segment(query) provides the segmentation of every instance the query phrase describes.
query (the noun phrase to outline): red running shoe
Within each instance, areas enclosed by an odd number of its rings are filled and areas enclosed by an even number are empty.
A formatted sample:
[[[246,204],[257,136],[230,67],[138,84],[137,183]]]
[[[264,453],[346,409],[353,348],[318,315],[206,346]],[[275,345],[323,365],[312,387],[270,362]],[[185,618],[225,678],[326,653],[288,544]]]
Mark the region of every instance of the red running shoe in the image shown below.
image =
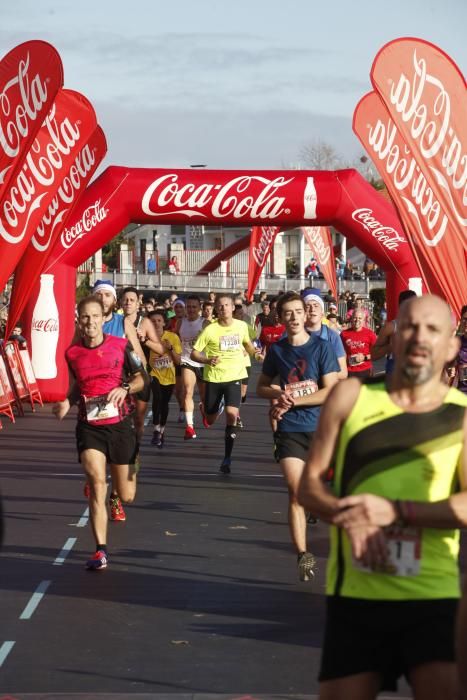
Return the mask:
[[[87,562],[85,568],[88,570],[101,570],[107,567],[108,561],[108,555],[103,550],[98,550]]]
[[[202,402],[199,402],[199,408],[202,418],[202,422],[204,427],[208,429],[211,427],[211,426],[207,420],[206,415],[204,410],[204,406]]]
[[[184,436],[184,440],[188,440],[197,438],[197,436],[195,430],[193,426],[188,425],[185,430]]]
[[[109,501],[110,509],[110,520],[115,521],[126,521],[126,515],[121,502],[120,498],[117,496],[113,497],[111,496]]]

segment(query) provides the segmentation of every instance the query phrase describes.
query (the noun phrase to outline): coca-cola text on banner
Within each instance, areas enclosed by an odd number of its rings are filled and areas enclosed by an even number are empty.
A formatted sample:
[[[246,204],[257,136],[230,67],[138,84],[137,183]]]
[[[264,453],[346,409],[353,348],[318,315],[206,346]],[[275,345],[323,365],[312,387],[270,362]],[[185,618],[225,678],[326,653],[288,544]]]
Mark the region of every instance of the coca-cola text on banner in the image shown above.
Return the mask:
[[[63,84],[63,69],[60,57],[54,47],[44,41],[32,40],[17,46],[8,53],[0,62],[0,198],[9,181],[21,172],[25,157],[54,101],[56,94]]]
[[[25,165],[15,181],[11,182],[0,203],[0,254],[8,259],[8,264],[0,275],[0,288],[4,285],[19,261],[38,225],[80,150],[90,137],[97,125],[95,114],[91,104],[85,97],[74,91],[63,89],[58,92],[56,99],[39,132],[34,143],[26,157]]]
[[[255,226],[251,231],[249,253],[248,277],[247,296],[248,300],[252,299],[262,272],[270,255],[275,239],[280,230],[280,227],[268,226]]]
[[[467,272],[465,264],[465,252],[456,237],[440,237],[435,245],[427,245],[427,241],[432,239],[432,228],[435,224],[435,220],[430,214],[430,207],[426,207],[425,187],[426,181],[422,170],[416,163],[412,153],[377,93],[371,92],[362,98],[356,108],[353,121],[353,129],[372,159],[386,185],[405,227],[407,237],[419,266],[421,276],[427,289],[446,298],[455,312],[459,312],[467,294]],[[443,214],[443,206],[439,201],[435,209],[439,213]]]
[[[418,188],[418,197],[424,200],[425,218],[430,222],[429,231],[419,228],[427,246],[435,247],[445,234],[450,240],[456,235],[461,245],[465,246],[467,228],[467,85],[463,75],[452,59],[443,51],[431,43],[415,38],[401,38],[388,43],[378,52],[371,70],[371,78],[373,85],[383,101],[394,123],[411,152],[413,160],[420,169]]]
[[[98,126],[78,153],[66,176],[62,180],[42,219],[32,237],[25,254],[15,270],[14,281],[10,304],[7,328],[7,336],[19,318],[34,284],[46,266],[49,257],[56,241],[71,215],[81,195],[106,153],[106,142],[102,129]]]

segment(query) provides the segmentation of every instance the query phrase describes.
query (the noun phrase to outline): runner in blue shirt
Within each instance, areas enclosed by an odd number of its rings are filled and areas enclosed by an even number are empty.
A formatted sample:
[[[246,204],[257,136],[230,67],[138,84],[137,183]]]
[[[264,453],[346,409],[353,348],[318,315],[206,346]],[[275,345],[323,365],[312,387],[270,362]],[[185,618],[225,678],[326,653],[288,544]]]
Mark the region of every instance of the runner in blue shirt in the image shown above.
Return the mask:
[[[306,310],[304,300],[296,292],[289,292],[278,298],[277,311],[281,322],[285,325],[287,336],[272,344],[264,361],[257,387],[257,396],[276,401],[271,413],[278,421],[278,429],[275,435],[278,459],[287,484],[289,495],[289,525],[293,544],[297,552],[300,580],[307,581],[314,577],[315,557],[307,551],[306,534],[306,513],[297,500],[298,488],[313,434],[317,426],[321,405],[338,379],[339,365],[330,343],[309,335],[305,329]],[[280,387],[273,381],[279,376]]]

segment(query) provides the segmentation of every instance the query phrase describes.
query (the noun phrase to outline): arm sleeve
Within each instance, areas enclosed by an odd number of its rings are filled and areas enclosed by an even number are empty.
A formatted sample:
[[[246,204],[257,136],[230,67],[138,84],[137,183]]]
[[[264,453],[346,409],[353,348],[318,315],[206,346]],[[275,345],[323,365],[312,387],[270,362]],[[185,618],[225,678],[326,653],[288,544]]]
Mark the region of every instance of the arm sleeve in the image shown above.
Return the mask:
[[[207,342],[206,335],[207,337],[207,330],[208,330],[210,326],[206,326],[201,332],[197,338],[193,345],[193,349],[197,351],[201,352],[205,349]]]
[[[325,375],[334,372],[340,372],[340,367],[338,363],[336,354],[331,344],[323,342],[323,345],[321,355],[321,375]]]
[[[340,336],[338,333],[330,333],[331,342],[332,346],[337,357],[338,358],[342,357],[346,357],[346,353]]]

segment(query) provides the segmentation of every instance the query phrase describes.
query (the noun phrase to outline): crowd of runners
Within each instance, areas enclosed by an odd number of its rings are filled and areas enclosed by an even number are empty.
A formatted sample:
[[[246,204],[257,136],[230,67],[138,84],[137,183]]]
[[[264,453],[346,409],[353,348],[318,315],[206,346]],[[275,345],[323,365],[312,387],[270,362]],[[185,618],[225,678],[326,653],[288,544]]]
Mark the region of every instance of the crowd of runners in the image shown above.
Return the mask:
[[[458,613],[460,582],[458,563],[460,529],[467,526],[467,460],[465,446],[467,427],[467,307],[462,308],[460,325],[456,330],[450,308],[439,298],[402,292],[398,318],[384,323],[378,335],[371,329],[368,309],[357,299],[350,303],[345,319],[338,319],[335,300],[325,301],[317,288],[285,293],[274,299],[263,299],[260,313],[251,316],[244,295],[219,294],[203,301],[196,294],[144,300],[136,288],[128,287],[119,296],[110,282],[101,279],[77,307],[77,333],[66,355],[73,379],[67,398],[53,407],[58,418],[63,418],[74,404],[78,405],[77,448],[86,479],[85,487],[96,548],[86,565],[92,571],[108,567],[107,519],[126,520],[124,505],[135,499],[140,446],[144,440],[157,450],[167,449],[166,432],[169,410],[174,406],[183,429],[172,440],[196,440],[220,418],[225,421],[223,444],[217,468],[226,480],[235,470],[234,447],[244,425],[240,411],[248,390],[267,400],[264,421],[271,426],[271,459],[279,463],[289,495],[288,523],[300,581],[313,581],[316,562],[307,538],[308,524],[319,519],[330,524],[331,541],[326,580],[327,612],[320,679],[320,697],[329,700],[375,698],[382,689],[394,690],[401,674],[407,677],[418,700],[464,697],[457,692],[455,621],[459,620],[457,652],[467,654],[467,605]],[[252,362],[260,366],[256,387],[248,387]],[[373,362],[386,357],[386,371],[375,375]]]

